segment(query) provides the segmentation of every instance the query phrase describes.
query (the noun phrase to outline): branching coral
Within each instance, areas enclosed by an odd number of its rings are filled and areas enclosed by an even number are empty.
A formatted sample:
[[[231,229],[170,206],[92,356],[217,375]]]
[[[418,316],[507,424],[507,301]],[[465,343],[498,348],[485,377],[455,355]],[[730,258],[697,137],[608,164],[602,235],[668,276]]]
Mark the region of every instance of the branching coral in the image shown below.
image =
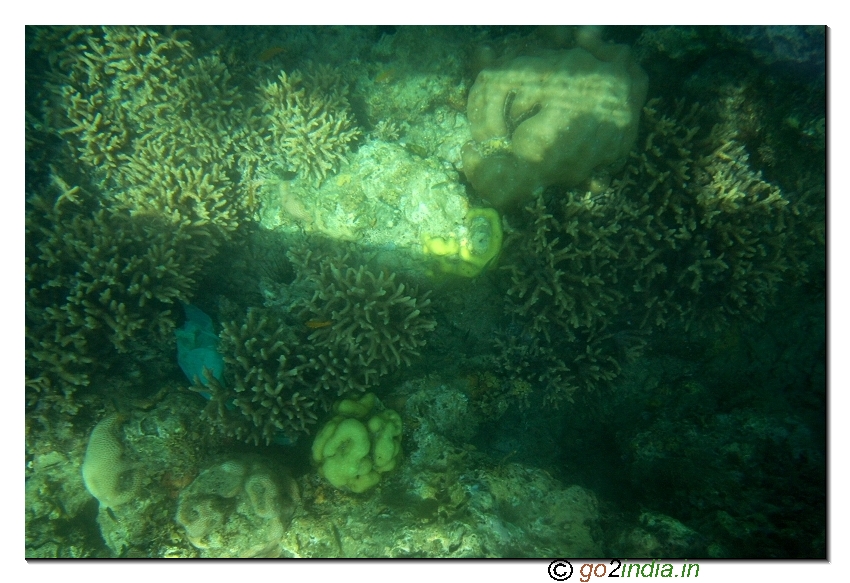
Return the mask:
[[[321,349],[345,361],[355,362],[366,371],[374,369],[376,375],[383,375],[403,365],[409,365],[425,342],[425,335],[436,327],[436,323],[431,316],[429,292],[419,295],[416,288],[396,281],[396,275],[382,271],[377,275],[363,265],[353,267],[348,264],[349,256],[319,255],[308,249],[290,254],[300,271],[295,286],[314,290],[311,299],[298,299],[294,305],[301,319],[328,320],[329,326],[317,328],[308,339]],[[364,380],[364,386],[370,383],[368,376]]]
[[[48,165],[50,186],[28,193],[27,224],[27,368],[29,401],[44,406],[49,400],[70,405],[68,398],[76,386],[87,385],[94,370],[112,364],[116,353],[160,349],[172,340],[174,303],[190,300],[197,276],[222,242],[229,238],[254,207],[246,182],[240,180],[240,170],[250,170],[250,159],[239,149],[245,111],[239,104],[239,94],[224,65],[215,55],[195,59],[188,41],[140,28],[105,27],[93,29],[40,27],[31,32],[29,50],[48,66],[39,119],[31,118],[60,144]]]
[[[224,355],[226,366],[224,385],[212,377],[208,377],[208,384],[196,383],[193,390],[212,394],[203,414],[214,426],[245,441],[270,443],[281,434],[293,437],[309,430],[310,425],[316,422],[317,398],[319,394],[314,385],[317,379],[317,367],[304,356],[297,354],[298,340],[292,331],[275,318],[269,310],[250,309],[243,323],[232,322],[224,325],[220,350]]]
[[[643,111],[648,126],[623,176],[599,194],[570,191],[537,196],[527,207],[522,229],[509,237],[505,268],[510,274],[507,308],[519,333],[499,340],[501,365],[512,375],[535,381],[545,400],[553,402],[570,397],[577,387],[592,388],[619,375],[620,362],[637,354],[644,344],[643,336],[656,327],[674,326],[718,328],[733,318],[761,319],[784,281],[795,281],[807,272],[804,258],[810,237],[804,218],[812,212],[803,200],[793,200],[750,168],[746,151],[728,127],[719,124],[701,133],[699,119],[703,110],[680,105],[669,115],[661,115],[654,100]]]
[[[610,204],[601,204],[590,195],[569,191],[550,201],[538,196],[526,207],[527,221],[522,231],[514,231],[506,243],[511,250],[504,268],[510,275],[506,306],[514,321],[515,331],[496,341],[500,352],[498,359],[511,377],[533,380],[546,402],[555,404],[564,399],[571,400],[576,388],[595,388],[616,377],[620,370],[619,360],[623,357],[632,357],[641,343],[640,336],[622,332],[619,314],[626,303],[627,291],[620,285],[622,279],[621,258],[626,241],[621,224],[629,219],[626,210]]]
[[[192,390],[212,394],[204,414],[214,427],[246,441],[269,443],[282,435],[294,439],[309,430],[319,416],[329,411],[333,402],[343,395],[360,393],[376,385],[380,378],[411,362],[425,342],[425,335],[435,328],[427,292],[419,296],[417,289],[396,281],[396,275],[375,274],[363,265],[352,264],[350,254],[335,255],[306,247],[289,252],[299,274],[286,291],[285,309],[250,308],[244,321],[224,324],[220,349],[226,364],[223,384],[209,377],[209,386],[197,382]]]
[[[64,178],[78,182],[85,180],[117,204],[136,214],[155,214],[175,223],[207,224],[228,234],[254,207],[248,191],[239,181],[239,171],[250,163],[238,148],[245,114],[239,103],[239,95],[224,64],[215,55],[195,59],[190,44],[176,35],[166,36],[145,29],[106,27],[95,30],[69,29],[64,41],[55,29],[40,29],[35,45],[53,64],[49,85],[53,98],[42,112],[49,125],[66,143],[65,151],[78,175]]]
[[[628,224],[626,267],[633,271],[634,307],[642,312],[643,323],[662,326],[681,318],[686,327],[696,323],[715,328],[722,327],[731,316],[761,320],[783,281],[794,281],[804,276],[808,267],[802,258],[810,244],[801,216],[811,214],[808,205],[767,182],[749,167],[747,150],[737,141],[734,129],[718,123],[708,132],[700,132],[702,110],[695,106],[686,111],[680,103],[671,115],[659,114],[657,99],[645,108],[648,129],[640,152],[614,187],[624,199],[635,201],[634,220]]]
[[[278,80],[261,87],[263,116],[255,121],[262,136],[261,155],[269,165],[276,165],[286,171],[294,171],[318,186],[328,174],[336,171],[344,160],[353,142],[361,133],[355,125],[347,97],[347,86],[342,80],[340,74],[330,69],[317,69],[305,75],[296,70],[290,74],[281,71]]]
[[[67,398],[75,387],[88,385],[92,374],[109,366],[115,354],[138,350],[148,343],[169,341],[174,324],[172,309],[178,301],[188,301],[197,273],[215,250],[204,228],[164,223],[156,217],[134,217],[125,211],[103,208],[89,195],[66,186],[64,193],[54,197],[38,195],[31,200],[26,216],[27,294],[25,307],[26,319],[26,368],[32,400],[62,391]]]

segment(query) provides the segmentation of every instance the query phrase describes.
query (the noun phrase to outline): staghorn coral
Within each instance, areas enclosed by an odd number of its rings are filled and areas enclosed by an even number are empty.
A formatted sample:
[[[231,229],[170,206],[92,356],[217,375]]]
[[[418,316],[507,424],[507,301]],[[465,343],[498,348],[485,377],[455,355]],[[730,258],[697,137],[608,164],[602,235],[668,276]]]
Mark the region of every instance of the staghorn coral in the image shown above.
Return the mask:
[[[376,139],[387,142],[397,142],[401,134],[401,131],[398,125],[393,120],[383,119],[377,122],[372,130],[372,134]]]
[[[282,435],[294,440],[300,435],[308,432],[319,416],[330,411],[333,402],[343,395],[361,393],[376,385],[380,378],[412,362],[426,342],[425,335],[435,328],[427,292],[419,296],[417,289],[396,281],[396,275],[375,274],[364,265],[353,264],[351,254],[332,254],[306,246],[288,253],[298,273],[295,281],[280,292],[279,308],[249,308],[243,322],[233,321],[223,326],[220,349],[225,361],[224,384],[208,377],[209,386],[196,382],[192,391],[212,394],[203,414],[212,427],[246,441],[269,443]]]
[[[188,300],[198,272],[214,252],[214,244],[203,245],[209,238],[205,228],[164,223],[156,217],[133,217],[126,211],[104,208],[88,194],[66,185],[58,196],[38,195],[31,199],[26,213],[26,368],[29,406],[71,405],[69,398],[77,387],[89,385],[92,373],[107,369],[117,354],[140,352],[157,343],[169,342],[175,324],[171,310],[175,303]]]
[[[506,304],[516,333],[497,339],[498,362],[511,378],[530,379],[545,402],[557,403],[580,388],[595,389],[618,376],[621,362],[638,356],[645,344],[644,336],[657,327],[716,329],[737,318],[761,320],[784,282],[796,281],[806,275],[806,255],[819,230],[806,222],[813,210],[802,198],[792,199],[749,167],[747,154],[730,127],[721,123],[701,131],[702,109],[678,104],[669,116],[658,113],[659,101],[652,100],[643,111],[647,127],[623,175],[600,193],[569,191],[536,196],[526,207],[520,230],[509,235],[504,269],[511,275]]]
[[[327,320],[331,324],[315,329],[309,336],[310,342],[338,358],[355,363],[367,371],[363,381],[364,387],[370,383],[368,371],[374,370],[376,375],[382,376],[404,365],[410,365],[413,357],[419,356],[419,350],[426,342],[424,336],[437,326],[431,315],[429,291],[419,295],[417,288],[404,283],[396,283],[396,275],[380,271],[377,275],[364,265],[351,266],[351,255],[323,255],[306,248],[289,253],[299,272],[294,287],[311,290],[312,298],[302,294],[292,305],[301,320]]]
[[[128,502],[134,498],[140,484],[140,476],[137,470],[123,458],[124,448],[117,433],[123,421],[118,414],[111,414],[96,425],[91,433],[82,466],[83,480],[87,490],[98,500],[102,508],[114,508]]]
[[[151,362],[149,351],[161,350],[173,341],[173,304],[191,299],[197,276],[222,243],[230,239],[255,207],[250,181],[240,179],[242,173],[253,173],[252,159],[241,146],[247,127],[243,122],[248,113],[225,65],[214,55],[195,58],[191,44],[178,33],[164,35],[149,29],[121,27],[81,28],[34,27],[28,34],[30,55],[45,62],[37,112],[29,111],[27,133],[47,134],[58,144],[47,162],[38,162],[49,171],[36,190],[27,194],[27,387],[30,406],[73,412],[76,405],[70,398],[76,387],[89,385],[92,373],[114,365],[116,354],[129,353]]]
[[[296,70],[289,74],[282,70],[277,80],[260,87],[263,115],[255,117],[253,124],[261,137],[257,145],[261,158],[271,167],[278,166],[281,170],[295,172],[318,187],[329,174],[335,172],[344,161],[353,141],[362,133],[355,125],[347,97],[348,87],[338,72],[329,68],[314,68],[305,74]]]
[[[307,432],[312,424],[316,422],[319,391],[314,384],[319,376],[315,362],[296,352],[299,347],[297,338],[292,330],[276,319],[269,310],[253,308],[248,310],[244,323],[231,322],[224,325],[221,335],[222,340],[219,350],[223,353],[226,365],[224,385],[212,377],[208,377],[208,386],[196,381],[193,390],[212,395],[202,415],[216,428],[245,441],[270,443],[281,434],[294,438],[300,433]]]
[[[805,256],[813,242],[807,221],[813,211],[806,201],[769,183],[750,167],[746,150],[736,138],[736,129],[721,123],[704,130],[705,114],[697,105],[687,109],[679,102],[668,116],[659,112],[660,102],[653,99],[644,110],[648,126],[641,151],[614,186],[623,200],[633,201],[635,220],[626,225],[627,253],[623,258],[631,274],[634,308],[641,313],[641,326],[664,326],[680,320],[686,328],[696,325],[720,330],[732,317],[761,321],[783,283],[803,279],[807,271]]]
[[[621,223],[628,220],[627,210],[611,204],[601,204],[591,195],[568,191],[549,200],[538,194],[527,207],[523,229],[510,234],[506,246],[510,251],[504,269],[511,279],[506,292],[506,309],[513,321],[511,332],[495,339],[498,352],[497,360],[511,379],[526,379],[532,382],[546,403],[556,405],[563,400],[570,400],[578,388],[597,389],[620,374],[620,359],[632,358],[638,354],[642,341],[638,335],[623,334],[618,329],[628,293],[620,284],[622,279],[621,257],[625,243]]]
[[[164,35],[142,28],[106,27],[95,29],[38,29],[32,49],[46,56],[52,65],[47,85],[51,95],[41,113],[50,129],[65,142],[64,154],[72,163],[68,180],[80,183],[86,180],[116,204],[135,214],[158,215],[174,223],[208,224],[227,235],[252,212],[254,203],[247,185],[239,181],[240,172],[250,172],[250,157],[240,150],[247,110],[239,106],[240,97],[224,64],[216,56],[194,57],[190,42],[179,38],[179,33]]]

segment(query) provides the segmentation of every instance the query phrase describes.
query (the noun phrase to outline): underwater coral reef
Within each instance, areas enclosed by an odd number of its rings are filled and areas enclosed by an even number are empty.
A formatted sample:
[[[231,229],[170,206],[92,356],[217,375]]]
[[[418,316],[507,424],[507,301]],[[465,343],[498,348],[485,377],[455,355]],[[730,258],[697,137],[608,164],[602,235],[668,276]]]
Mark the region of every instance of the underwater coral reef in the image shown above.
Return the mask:
[[[596,556],[704,558],[822,558],[826,557],[825,31],[818,27],[634,26],[283,27],[29,26],[26,30],[26,507],[26,558],[147,557],[511,557]]]

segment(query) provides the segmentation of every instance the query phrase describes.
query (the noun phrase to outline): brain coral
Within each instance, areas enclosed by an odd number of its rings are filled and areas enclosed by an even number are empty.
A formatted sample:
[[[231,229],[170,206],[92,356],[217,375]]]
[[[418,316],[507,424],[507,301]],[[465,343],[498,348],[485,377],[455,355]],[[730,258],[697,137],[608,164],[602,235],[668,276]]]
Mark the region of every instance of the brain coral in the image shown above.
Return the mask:
[[[137,471],[123,459],[123,446],[117,433],[122,421],[118,414],[113,414],[100,421],[91,432],[82,467],[83,480],[87,489],[99,502],[102,508],[112,508],[128,502],[135,496],[140,482],[140,477]]]

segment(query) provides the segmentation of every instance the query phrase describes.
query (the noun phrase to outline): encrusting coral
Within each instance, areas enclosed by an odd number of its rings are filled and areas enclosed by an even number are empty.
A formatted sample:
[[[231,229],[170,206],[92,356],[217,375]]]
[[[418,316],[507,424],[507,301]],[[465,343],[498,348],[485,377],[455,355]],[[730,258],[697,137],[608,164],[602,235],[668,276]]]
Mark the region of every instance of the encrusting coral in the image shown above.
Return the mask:
[[[468,235],[460,240],[453,236],[448,238],[427,236],[423,236],[423,253],[434,257],[436,266],[442,273],[460,275],[466,277],[476,277],[483,271],[494,267],[502,246],[503,234],[500,215],[494,209],[484,208],[474,208],[469,210],[465,219]]]
[[[308,432],[319,416],[329,411],[334,401],[343,395],[363,392],[376,385],[380,378],[412,362],[426,342],[426,334],[435,328],[427,292],[420,295],[417,289],[404,283],[397,283],[395,274],[375,273],[364,265],[353,263],[351,254],[333,254],[305,246],[289,253],[299,275],[285,292],[290,298],[283,310],[250,307],[244,321],[224,323],[220,348],[226,364],[223,383],[207,376],[208,386],[198,381],[191,390],[212,395],[203,413],[214,427],[245,441],[269,443],[283,436],[293,440]]]

